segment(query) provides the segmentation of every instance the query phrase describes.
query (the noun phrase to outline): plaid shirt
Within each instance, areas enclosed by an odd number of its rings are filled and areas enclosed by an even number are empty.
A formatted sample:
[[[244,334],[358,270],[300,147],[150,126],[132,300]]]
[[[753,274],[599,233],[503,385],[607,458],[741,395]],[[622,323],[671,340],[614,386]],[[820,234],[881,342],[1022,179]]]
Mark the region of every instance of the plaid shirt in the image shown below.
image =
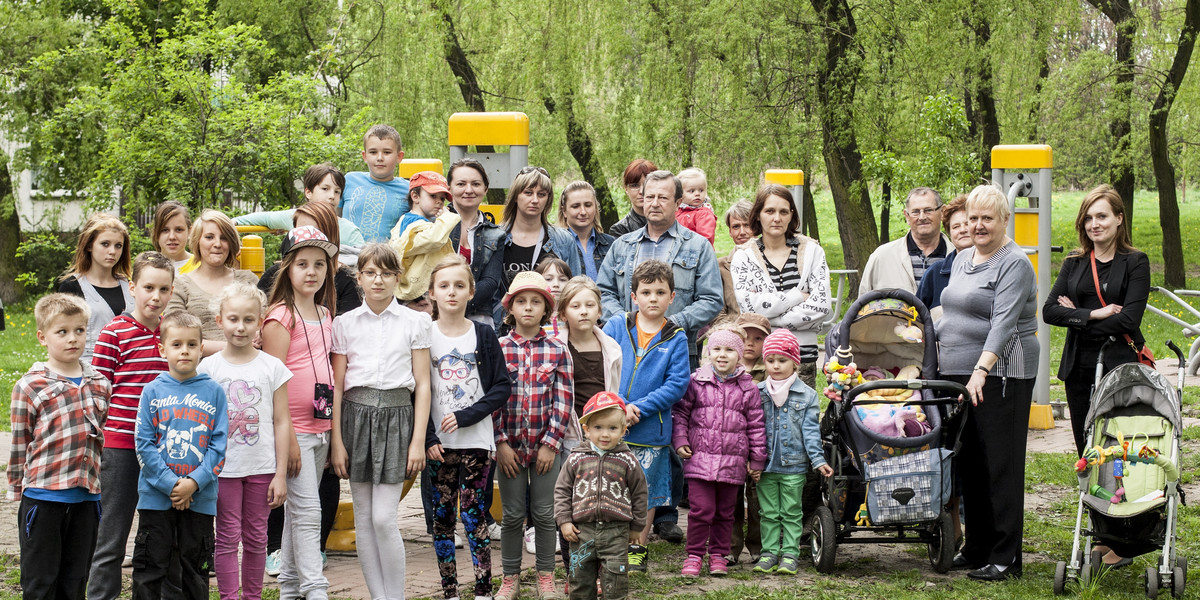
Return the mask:
[[[540,443],[559,451],[573,401],[573,370],[569,351],[563,343],[540,330],[534,338],[525,339],[514,331],[500,340],[506,364],[512,384],[512,394],[507,403],[493,414],[497,444],[506,442],[515,451],[519,464],[526,466],[533,463]]]
[[[11,403],[12,443],[7,475],[11,493],[17,497],[26,487],[57,491],[84,487],[91,494],[100,493],[100,461],[104,437],[103,427],[109,404],[111,385],[105,377],[86,364],[80,386],[40,362],[34,364],[13,388]]]

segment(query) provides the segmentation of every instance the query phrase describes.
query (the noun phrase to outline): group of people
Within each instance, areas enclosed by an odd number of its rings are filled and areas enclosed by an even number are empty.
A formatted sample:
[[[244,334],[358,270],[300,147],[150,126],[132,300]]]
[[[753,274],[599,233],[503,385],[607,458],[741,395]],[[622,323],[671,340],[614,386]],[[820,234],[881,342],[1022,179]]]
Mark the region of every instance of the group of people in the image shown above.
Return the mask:
[[[460,518],[472,560],[474,598],[518,598],[524,548],[534,554],[539,597],[563,597],[553,569],[561,551],[571,598],[625,597],[627,571],[647,569],[649,534],[681,544],[677,508],[689,503],[683,576],[724,576],[746,548],[757,572],[797,573],[805,488],[830,475],[818,433],[817,336],[830,310],[828,267],[820,244],[803,235],[790,191],[766,183],[722,217],[737,247],[727,257],[714,254],[717,217],[708,201],[705,174],[695,167],[675,175],[638,158],[622,174],[632,211],[605,234],[595,191],[584,181],[569,183],[557,199],[557,224],[550,223],[554,183],[544,168],[526,167],[510,183],[500,224],[479,210],[489,186],[487,170],[471,158],[405,180],[394,175],[404,153],[396,130],[379,124],[364,135],[365,172],[344,174],[328,164],[313,165],[302,176],[306,203],[296,209],[230,217],[209,209],[192,220],[186,207],[171,201],[157,207],[150,232],[155,251],[131,257],[129,230],[114,216],[89,218],[59,290],[35,306],[38,335],[48,354],[17,383],[12,402],[13,453],[8,472],[11,498],[20,498],[22,586],[29,597],[116,598],[124,560],[133,563],[134,598],[207,598],[210,566],[222,598],[261,598],[264,573],[278,574],[282,598],[327,598],[323,554],[341,479],[350,480],[359,560],[372,598],[403,598],[406,561],[396,519],[405,479],[418,478],[446,599],[460,597],[455,556]],[[910,233],[876,251],[864,271],[863,290],[902,287],[941,307],[941,375],[967,385],[974,415],[962,458],[984,467],[961,472],[964,503],[973,508],[959,565],[981,580],[1019,576],[1024,436],[1036,363],[1036,292],[1030,261],[1004,233],[1009,205],[997,189],[983,186],[945,206],[935,191],[919,187],[905,201]],[[1102,186],[1081,207],[1079,256],[1094,256],[1096,284],[1089,289],[1075,255],[1067,261],[1044,312],[1047,320],[1073,328],[1066,347],[1073,365],[1086,365],[1102,335],[1136,329],[1148,289],[1148,264],[1129,245],[1119,196]],[[238,223],[287,230],[279,261],[260,277],[238,268]],[[1073,414],[1081,398],[1079,368],[1063,367]],[[500,537],[502,584],[493,590],[490,545]],[[490,520],[493,480],[502,497],[502,523]],[[139,518],[134,554],[124,556],[135,510]]]

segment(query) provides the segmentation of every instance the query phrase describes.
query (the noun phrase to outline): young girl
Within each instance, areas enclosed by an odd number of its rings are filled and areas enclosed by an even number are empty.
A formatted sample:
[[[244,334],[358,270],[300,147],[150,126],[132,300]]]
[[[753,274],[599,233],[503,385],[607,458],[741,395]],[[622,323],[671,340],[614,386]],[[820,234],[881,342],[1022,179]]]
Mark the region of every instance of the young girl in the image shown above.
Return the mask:
[[[462,256],[455,254],[443,259],[432,271],[430,295],[436,316],[430,345],[433,388],[433,398],[427,436],[427,473],[431,481],[434,525],[433,538],[445,599],[458,598],[458,588],[454,534],[456,523],[456,507],[460,506],[475,571],[475,598],[488,597],[492,594],[490,537],[485,516],[485,498],[492,493],[489,475],[490,453],[495,450],[494,431],[491,415],[509,399],[511,388],[499,343],[492,327],[468,320],[465,313],[475,290],[471,269]]]
[[[758,389],[740,362],[744,347],[743,333],[738,329],[719,328],[709,333],[708,341],[708,363],[694,373],[682,400],[673,407],[673,444],[679,457],[685,460],[683,473],[688,485],[690,507],[687,534],[687,556],[680,571],[684,577],[700,576],[704,554],[709,554],[709,571],[712,576],[719,577],[728,574],[727,557],[730,553],[732,528],[738,489],[746,480],[748,463],[751,476],[761,471],[767,459],[762,407]]]
[[[503,502],[502,549],[504,579],[496,600],[514,600],[518,597],[522,554],[522,529],[526,516],[526,493],[531,504],[535,531],[539,595],[544,599],[562,597],[553,577],[556,534],[553,512],[554,487],[561,462],[559,455],[573,400],[572,388],[573,374],[569,351],[560,341],[546,336],[543,327],[549,319],[552,296],[546,280],[534,271],[516,273],[501,304],[508,313],[505,321],[513,330],[500,341],[509,375],[514,384],[512,394],[505,405],[495,413],[496,463],[500,471],[499,486]]]
[[[288,382],[293,376],[278,358],[256,349],[253,344],[260,328],[267,299],[263,293],[250,284],[238,282],[226,287],[214,301],[213,310],[228,342],[222,351],[204,359],[197,369],[221,385],[226,392],[229,427],[224,467],[219,477],[215,546],[215,571],[221,600],[236,600],[240,597],[249,600],[261,599],[267,542],[268,511],[283,504],[287,495],[288,455],[293,433],[288,406]],[[239,570],[238,551],[240,543],[242,550],[242,562]]]
[[[768,378],[758,385],[761,395],[762,414],[765,421],[767,463],[758,480],[757,492],[760,505],[762,553],[754,568],[755,573],[769,573],[777,570],[782,574],[795,575],[799,566],[799,546],[803,528],[802,495],[810,462],[824,478],[834,473],[824,459],[819,436],[819,402],[817,393],[796,376],[801,357],[800,344],[794,335],[786,329],[777,329],[764,340],[762,352],[765,360]]]
[[[133,307],[133,301],[129,281],[131,265],[130,250],[130,236],[126,227],[118,218],[101,212],[89,218],[80,234],[72,266],[61,276],[58,291],[82,297],[90,309],[84,349],[81,358],[87,364],[91,363],[94,346],[101,330],[118,315]]]
[[[176,201],[167,201],[162,203],[156,208],[150,229],[151,237],[151,242],[155,250],[163,254],[174,263],[177,273],[192,260],[192,254],[187,251],[187,242],[191,226],[191,220],[187,207]]]
[[[572,278],[572,273],[566,262],[556,257],[551,256],[543,259],[535,266],[535,271],[543,276],[548,283],[552,298],[550,307],[551,313],[550,321],[546,328],[547,334],[553,337],[557,337],[560,331],[558,305],[557,300],[564,286]]]
[[[364,305],[335,319],[333,333],[334,402],[331,465],[340,478],[349,478],[354,508],[357,551],[366,583],[373,598],[404,598],[405,550],[397,525],[398,507],[406,477],[416,477],[425,466],[425,439],[430,399],[430,316],[401,306],[392,295],[401,266],[395,252],[382,242],[365,245],[358,258],[358,281],[364,292]]]
[[[288,501],[285,505],[285,520],[279,580],[282,598],[295,598],[314,594],[324,598],[329,583],[322,574],[320,547],[321,511],[318,493],[319,481],[329,452],[333,397],[333,371],[328,357],[332,349],[332,313],[326,306],[335,306],[333,276],[330,264],[338,249],[315,227],[297,227],[289,233],[290,247],[284,257],[270,296],[270,307],[263,327],[262,346],[264,351],[281,360],[293,375],[288,386],[288,407],[295,435],[289,437]]]

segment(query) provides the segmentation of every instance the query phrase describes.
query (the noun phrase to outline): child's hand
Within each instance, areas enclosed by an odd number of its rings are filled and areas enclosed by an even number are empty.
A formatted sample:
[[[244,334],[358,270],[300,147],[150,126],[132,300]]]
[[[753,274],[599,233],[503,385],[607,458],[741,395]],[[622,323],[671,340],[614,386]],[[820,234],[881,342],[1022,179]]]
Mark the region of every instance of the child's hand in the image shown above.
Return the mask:
[[[424,444],[424,439],[414,439],[410,444],[408,452],[407,476],[411,478],[419,477],[426,464],[426,458],[425,453],[420,450]]]
[[[341,479],[348,479],[348,454],[343,444],[335,441],[330,443],[330,451],[329,462],[335,474]]]
[[[632,404],[627,404],[625,409],[627,422],[629,426],[634,425],[640,421],[640,409]]]
[[[552,448],[544,444],[539,446],[536,458],[535,467],[537,474],[546,474],[552,468],[558,453]]]
[[[631,530],[629,536],[629,544],[641,544],[641,530]]]
[[[578,530],[573,523],[566,523],[561,526],[561,531],[564,539],[569,542],[574,543],[579,543]]]
[[[749,475],[753,481],[758,482],[760,479],[762,472],[761,470],[750,470]]]
[[[188,476],[178,479],[171,492],[170,497],[173,507],[179,510],[186,510],[190,505],[192,496],[198,489],[198,484]]]
[[[676,449],[677,455],[682,459],[690,459],[693,453],[689,445],[685,445]]]
[[[452,433],[458,429],[457,419],[452,412],[444,417],[441,423],[441,431],[447,433]]]
[[[825,464],[815,470],[824,477],[832,477],[834,473],[832,467],[827,464]]]
[[[519,467],[517,463],[515,452],[507,443],[502,443],[497,445],[496,456],[497,465],[503,474],[510,478],[517,478],[519,471]]]
[[[268,506],[273,509],[283,505],[286,500],[287,492],[286,479],[280,474],[276,474],[269,485],[267,493]]]
[[[427,460],[441,462],[443,461],[442,446],[441,444],[436,444],[426,449],[426,456]]]
[[[287,465],[287,477],[296,477],[299,473],[302,467],[302,462],[300,450],[297,439],[293,433],[290,441],[289,453]]]

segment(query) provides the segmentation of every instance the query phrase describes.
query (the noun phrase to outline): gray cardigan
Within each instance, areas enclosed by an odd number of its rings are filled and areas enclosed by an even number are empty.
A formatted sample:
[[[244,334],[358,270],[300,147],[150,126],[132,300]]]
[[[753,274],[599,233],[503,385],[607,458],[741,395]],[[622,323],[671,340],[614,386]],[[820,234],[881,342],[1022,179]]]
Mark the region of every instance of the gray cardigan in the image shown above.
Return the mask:
[[[972,265],[976,249],[969,248],[956,257],[948,284],[942,294],[943,315],[937,326],[939,346],[939,369],[942,375],[970,375],[983,351],[994,352],[999,358],[989,375],[1003,377],[1036,378],[1040,347],[1035,336],[1037,328],[1037,298],[1036,275],[1030,262],[1016,242],[1009,242],[984,263]]]

